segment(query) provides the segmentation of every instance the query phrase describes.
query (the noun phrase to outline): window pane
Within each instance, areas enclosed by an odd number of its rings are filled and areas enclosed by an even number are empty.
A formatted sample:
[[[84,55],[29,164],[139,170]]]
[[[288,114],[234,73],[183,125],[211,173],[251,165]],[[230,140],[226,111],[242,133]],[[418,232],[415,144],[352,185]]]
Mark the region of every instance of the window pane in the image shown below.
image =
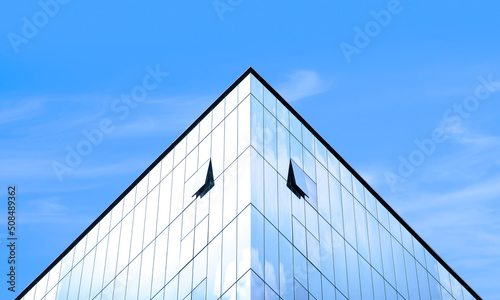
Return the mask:
[[[288,240],[284,236],[280,235],[279,238],[279,244],[280,278],[280,296],[284,299],[293,299],[293,257],[292,246]]]
[[[207,279],[207,300],[218,299],[221,294],[221,243],[222,235],[218,235],[208,246],[208,256]],[[165,299],[170,299],[169,297]]]
[[[260,277],[264,278],[264,217],[256,210],[252,206],[251,213],[251,244],[252,248],[251,255],[252,253],[252,258],[251,265],[252,263],[252,268]]]
[[[264,118],[263,111],[263,107],[253,96],[251,99],[251,145],[261,154],[263,154],[263,127]]]
[[[272,224],[266,220],[265,223],[265,276],[264,278],[266,283],[275,291],[279,291],[279,271],[278,252],[279,248],[278,243],[278,232]]]
[[[278,197],[277,190],[278,184],[277,179],[278,175],[274,168],[266,162],[264,165],[265,169],[265,174],[264,178],[265,190],[264,196],[265,214],[266,218],[275,226],[278,226]]]
[[[330,198],[331,218],[330,222],[335,229],[342,235],[344,235],[343,218],[342,208],[341,189],[341,185],[333,176],[329,175],[329,188]]]
[[[345,251],[345,241],[336,231],[332,231],[333,245],[334,260],[335,280],[335,285],[342,293],[346,295],[348,294],[347,289],[347,271]]]
[[[224,155],[225,161],[224,165],[226,169],[236,158],[238,153],[237,143],[238,139],[238,126],[237,113],[238,112],[234,111],[226,118],[225,123],[225,151]]]
[[[246,98],[244,102],[239,105],[238,110],[238,154],[241,154],[250,144],[250,139],[251,135],[250,130],[251,123],[250,108],[250,98]]]
[[[222,246],[223,244],[222,255],[222,291],[224,292],[233,285],[236,281],[236,221],[232,221],[224,230],[222,239],[223,239]]]
[[[266,110],[264,110],[264,132],[263,130],[264,138],[264,156],[267,161],[275,168],[277,168],[277,146],[276,119]]]

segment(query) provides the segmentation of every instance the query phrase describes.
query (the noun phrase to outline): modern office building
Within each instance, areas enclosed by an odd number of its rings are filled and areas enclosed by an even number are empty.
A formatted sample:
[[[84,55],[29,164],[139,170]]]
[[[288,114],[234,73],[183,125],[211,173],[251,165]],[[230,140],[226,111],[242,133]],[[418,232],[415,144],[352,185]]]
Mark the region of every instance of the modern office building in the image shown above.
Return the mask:
[[[249,69],[227,90],[93,223],[17,298],[22,300],[87,299],[172,299],[305,300],[446,299],[467,300],[480,298],[384,201],[253,69]]]

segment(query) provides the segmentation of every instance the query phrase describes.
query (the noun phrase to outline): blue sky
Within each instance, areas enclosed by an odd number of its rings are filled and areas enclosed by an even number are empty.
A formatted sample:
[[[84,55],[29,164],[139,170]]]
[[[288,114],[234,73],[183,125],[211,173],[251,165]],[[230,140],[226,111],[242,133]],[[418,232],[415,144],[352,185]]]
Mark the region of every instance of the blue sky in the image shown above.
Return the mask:
[[[42,271],[250,65],[255,69],[327,140],[469,285],[485,299],[500,299],[498,280],[500,276],[500,114],[500,43],[498,36],[500,3],[495,1],[386,1],[227,1],[125,1],[115,2],[65,0],[58,2],[43,0],[47,14],[37,1],[5,2],[0,14],[0,179],[5,192],[10,183],[18,186],[18,291],[22,290]],[[53,169],[54,162],[64,162],[68,147],[75,147],[84,137],[83,132],[97,128],[102,118],[110,118],[114,128],[71,172],[59,179]],[[167,73],[147,94],[146,99],[121,120],[113,109],[113,103],[142,84],[149,68]],[[0,298],[9,300],[12,296],[2,283]],[[437,143],[431,138],[445,135],[446,139]],[[0,236],[4,244],[6,231],[3,225]],[[0,222],[6,224],[6,210]],[[8,266],[1,257],[3,271]]]

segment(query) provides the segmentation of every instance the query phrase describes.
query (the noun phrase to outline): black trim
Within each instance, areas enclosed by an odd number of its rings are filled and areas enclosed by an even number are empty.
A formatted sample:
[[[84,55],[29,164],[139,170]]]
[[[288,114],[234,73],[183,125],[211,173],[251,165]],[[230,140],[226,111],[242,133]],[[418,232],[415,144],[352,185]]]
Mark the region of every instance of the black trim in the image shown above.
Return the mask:
[[[470,294],[477,299],[481,300],[482,298],[459,276],[443,260],[383,199],[325,140],[287,103],[285,99],[280,96],[251,66],[245,72],[198,117],[194,123],[190,126],[139,176],[99,217],[62,253],[29,285],[14,299],[19,300],[33,287],[67,254],[76,246],[78,242],[84,238],[132,189],[185,137],[193,129],[200,123],[202,119],[210,113],[228,94],[250,74],[254,76],[306,127],[320,142],[324,144],[329,151],[350,171],[355,178],[359,180],[368,191],[374,195],[377,199],[424,247],[451,275],[455,277],[460,284],[465,287]]]

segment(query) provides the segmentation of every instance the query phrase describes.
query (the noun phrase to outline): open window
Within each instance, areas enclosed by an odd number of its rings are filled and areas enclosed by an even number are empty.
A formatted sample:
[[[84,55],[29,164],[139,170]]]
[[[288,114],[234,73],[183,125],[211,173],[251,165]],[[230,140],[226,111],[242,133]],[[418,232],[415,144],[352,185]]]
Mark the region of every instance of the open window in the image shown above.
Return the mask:
[[[198,198],[198,197],[203,198],[209,191],[214,185],[214,178],[212,164],[210,159],[198,170],[194,176],[196,176],[195,178],[193,190],[194,192],[193,197]]]
[[[313,207],[317,209],[317,198],[316,183],[292,160],[290,160],[288,175],[287,183],[287,187],[299,198],[303,198],[309,202]]]

